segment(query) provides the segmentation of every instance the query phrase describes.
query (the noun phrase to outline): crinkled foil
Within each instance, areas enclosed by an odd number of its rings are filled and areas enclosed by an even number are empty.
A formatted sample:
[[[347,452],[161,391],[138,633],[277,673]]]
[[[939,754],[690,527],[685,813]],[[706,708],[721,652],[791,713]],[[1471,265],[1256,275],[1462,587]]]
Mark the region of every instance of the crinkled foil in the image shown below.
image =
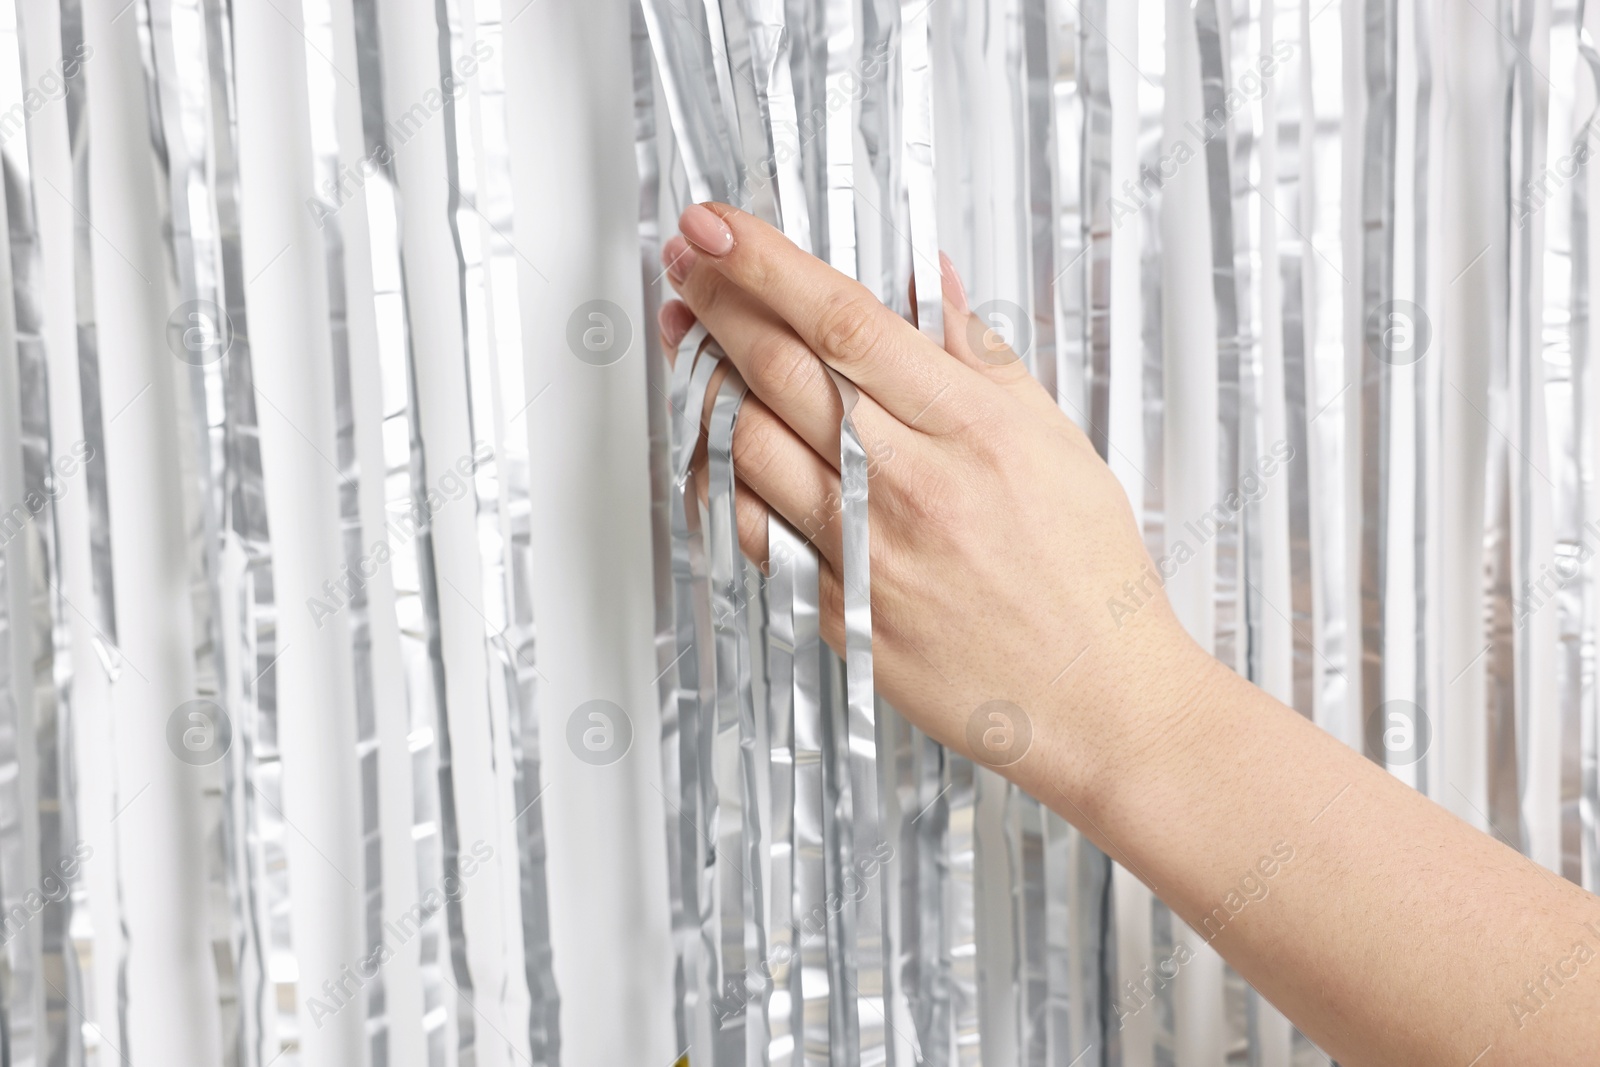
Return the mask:
[[[353,0],[365,167],[373,171],[364,186],[378,341],[377,359],[383,390],[384,491],[387,526],[411,536],[410,548],[393,554],[392,572],[409,713],[413,787],[412,835],[416,854],[419,898],[434,899],[439,885],[459,877],[459,844],[432,534],[426,455],[423,442],[409,299],[403,264],[400,199],[383,93],[383,61],[376,0]],[[420,935],[424,1034],[430,1067],[472,1057],[476,1043],[476,1021],[459,896],[452,893],[444,904],[425,916]]]
[[[530,1003],[529,1044],[534,1067],[557,1063],[560,1057],[559,997],[553,972],[542,795],[542,756],[536,700],[537,667],[531,583],[534,561],[531,540],[532,502],[527,417],[537,394],[530,393],[525,370],[517,258],[511,236],[514,224],[505,74],[503,8],[500,0],[474,0],[471,38],[459,0],[438,3],[441,85],[476,69],[474,82],[458,93],[447,93],[443,113],[450,224],[456,254],[474,467],[473,484],[482,572],[489,707],[504,714],[512,750],[523,971]]]
[[[339,500],[342,556],[349,573],[360,574],[367,543],[361,513],[362,472],[357,452],[349,325],[349,297],[345,271],[346,238],[338,206],[319,194],[317,202],[328,289],[329,335],[335,402],[335,460],[340,475]],[[356,760],[360,779],[364,953],[375,953],[383,943],[383,842],[381,828],[379,765],[380,755],[375,704],[370,603],[365,583],[352,583],[345,612],[355,686]],[[341,171],[340,147],[337,129],[337,74],[327,58],[336,51],[329,0],[304,0],[308,113],[316,191],[337,189]],[[386,1067],[388,1060],[388,1017],[385,975],[380,969],[365,986],[366,1023],[372,1067]]]
[[[31,1037],[38,1063],[77,1067],[84,1062],[83,1033],[71,1014],[80,1002],[90,956],[78,944],[88,931],[81,879],[70,874],[78,845],[77,786],[78,770],[73,734],[70,644],[60,586],[58,532],[54,504],[48,365],[41,330],[42,271],[28,139],[14,136],[0,143],[7,214],[7,249],[11,275],[19,428],[24,494],[41,503],[22,546],[26,565],[20,570],[5,566],[5,580],[23,582],[28,617],[17,624],[31,653],[31,690],[23,690],[24,672],[13,669],[11,682],[0,689],[30,698],[38,790],[36,808],[39,871],[61,872],[70,890],[46,898],[33,969],[44,985],[36,1002],[44,1010],[35,1025],[32,1012],[9,1014],[12,1063],[27,1062],[16,1040],[20,1030]],[[9,114],[21,104],[30,71],[21,36],[19,4],[0,5],[0,47],[16,57],[18,78],[0,82],[0,109]],[[9,903],[22,888],[13,877],[0,879]],[[12,734],[7,747],[21,743],[21,735]],[[11,991],[18,991],[13,966]],[[8,702],[7,715],[16,709],[14,700]],[[33,943],[18,946],[32,953]]]
[[[1597,592],[1593,560],[1585,558],[1584,531],[1600,512],[1596,505],[1590,311],[1589,186],[1582,178],[1572,183],[1569,203],[1558,196],[1546,206],[1545,301],[1545,377],[1547,423],[1556,477],[1552,516],[1556,565],[1574,576],[1558,593],[1557,690],[1560,710],[1561,764],[1561,873],[1593,892],[1600,886],[1600,788],[1596,768],[1596,729],[1600,724],[1594,705]],[[1600,91],[1600,55],[1584,22],[1588,0],[1557,4],[1552,28],[1552,67],[1559,77],[1570,68],[1573,78],[1587,78],[1593,90]],[[1551,103],[1552,124],[1548,150],[1554,160],[1573,150],[1600,117],[1600,105],[1588,111],[1580,128],[1575,114],[1561,115],[1560,103],[1573,104],[1557,84]]]

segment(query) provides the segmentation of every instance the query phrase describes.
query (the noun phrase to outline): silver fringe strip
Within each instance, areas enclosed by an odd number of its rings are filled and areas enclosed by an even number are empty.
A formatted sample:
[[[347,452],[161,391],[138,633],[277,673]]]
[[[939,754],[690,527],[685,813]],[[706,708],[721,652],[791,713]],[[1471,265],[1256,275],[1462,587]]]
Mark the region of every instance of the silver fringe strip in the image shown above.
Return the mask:
[[[73,178],[71,199],[74,211],[73,250],[76,361],[85,450],[84,474],[88,508],[92,599],[90,627],[95,631],[93,645],[103,670],[113,685],[121,675],[122,662],[117,640],[114,575],[111,551],[105,424],[99,378],[99,355],[93,269],[94,259],[90,193],[89,96],[82,61],[92,53],[85,33],[83,0],[58,0],[60,50]],[[128,1007],[127,963],[129,936],[123,884],[120,835],[114,835],[117,928],[115,958],[117,995],[116,1014],[119,1050],[128,1048]],[[110,789],[113,809],[119,811],[121,789],[114,770]],[[79,59],[70,71],[65,68],[68,58]],[[29,69],[49,64],[26,64]]]
[[[19,430],[25,498],[41,504],[21,547],[28,614],[23,645],[32,655],[29,672],[16,671],[7,692],[18,693],[17,682],[29,680],[37,780],[38,870],[55,875],[67,884],[67,892],[47,898],[41,920],[36,971],[44,986],[39,1002],[44,1012],[33,1029],[37,1063],[75,1067],[84,1063],[83,1033],[75,1021],[90,964],[88,914],[76,868],[83,855],[78,840],[76,781],[78,772],[73,737],[70,642],[60,590],[59,549],[54,500],[59,489],[53,475],[48,366],[41,330],[41,266],[28,139],[14,136],[0,143],[7,214],[7,246],[11,273]],[[21,36],[20,4],[0,6],[0,46],[16,56],[18,77],[0,84],[0,108],[9,113],[21,104],[30,71]],[[8,1010],[7,1024],[14,1038],[21,1020]],[[10,1052],[13,1064],[27,1062],[14,1041]],[[7,585],[12,576],[7,560]]]
[[[536,697],[535,624],[532,601],[531,493],[526,414],[537,396],[530,396],[525,376],[516,255],[510,236],[514,225],[505,75],[503,10],[499,0],[475,0],[472,9],[475,38],[470,40],[459,0],[445,0],[436,7],[440,34],[440,72],[445,91],[446,178],[451,188],[449,218],[457,259],[473,455],[477,462],[473,480],[483,579],[489,707],[504,709],[513,752],[524,978],[530,999],[529,1041],[535,1067],[560,1062],[559,997],[553,973],[543,813],[535,804],[543,792]],[[477,86],[459,84],[475,68]]]
[[[409,709],[413,783],[413,838],[416,851],[419,900],[434,900],[439,887],[458,878],[459,848],[444,671],[439,634],[438,596],[416,368],[402,246],[402,213],[383,94],[383,60],[375,0],[356,0],[353,5],[365,166],[373,172],[364,186],[379,342],[377,355],[383,387],[386,526],[412,539],[411,550],[394,553],[392,571]],[[422,1024],[430,1067],[472,1060],[477,1039],[460,903],[452,894],[443,907],[429,910],[419,935],[424,1015]],[[453,981],[445,977],[442,953],[448,953]],[[453,1022],[456,1041],[453,1056],[448,1045]],[[456,993],[453,1003],[444,993],[446,984]]]
[[[1600,887],[1600,779],[1597,773],[1596,734],[1600,726],[1594,703],[1597,592],[1594,563],[1585,557],[1584,534],[1600,515],[1595,496],[1595,434],[1591,412],[1592,392],[1589,224],[1590,217],[1587,173],[1581,173],[1572,185],[1570,205],[1562,205],[1559,197],[1547,205],[1545,274],[1546,314],[1545,385],[1550,451],[1557,461],[1553,516],[1556,569],[1570,581],[1559,590],[1557,688],[1561,711],[1561,837],[1562,875],[1592,891]],[[1554,74],[1579,76],[1579,61],[1593,88],[1600,92],[1600,55],[1585,24],[1587,0],[1557,6],[1552,33],[1552,54],[1562,59]],[[1552,159],[1587,146],[1600,119],[1600,106],[1591,109],[1580,127],[1569,114],[1562,122],[1553,96],[1549,149]]]
[[[359,575],[367,548],[361,513],[362,474],[357,451],[345,260],[346,238],[337,203],[328,198],[340,185],[341,164],[337,122],[337,74],[327,58],[335,53],[331,6],[328,0],[303,0],[309,126],[312,146],[314,188],[329,195],[318,195],[319,231],[322,237],[328,289],[329,341],[333,373],[341,542],[347,573]],[[373,688],[371,613],[365,582],[350,582],[344,618],[351,644],[352,672],[355,680],[356,758],[360,780],[364,954],[377,953],[384,940],[383,846],[380,805],[380,753]],[[386,977],[379,969],[364,986],[366,1028],[371,1067],[387,1066],[389,1036]]]

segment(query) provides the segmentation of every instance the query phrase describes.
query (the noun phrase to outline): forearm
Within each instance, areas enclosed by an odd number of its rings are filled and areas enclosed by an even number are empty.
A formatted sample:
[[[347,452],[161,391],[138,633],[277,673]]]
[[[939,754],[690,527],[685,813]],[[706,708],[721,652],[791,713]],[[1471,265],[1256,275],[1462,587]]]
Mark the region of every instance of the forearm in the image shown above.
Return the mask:
[[[1476,830],[1213,661],[1185,658],[1165,671],[1168,706],[1158,714],[1109,715],[1112,722],[1133,723],[1121,753],[1111,747],[1096,775],[1064,774],[1057,780],[1081,783],[1065,791],[1040,781],[1025,783],[1161,896],[1190,925],[1186,949],[1209,943],[1328,1052],[1347,1064],[1577,1063],[1600,1039],[1600,901]],[[1049,774],[1049,747],[1032,774]]]

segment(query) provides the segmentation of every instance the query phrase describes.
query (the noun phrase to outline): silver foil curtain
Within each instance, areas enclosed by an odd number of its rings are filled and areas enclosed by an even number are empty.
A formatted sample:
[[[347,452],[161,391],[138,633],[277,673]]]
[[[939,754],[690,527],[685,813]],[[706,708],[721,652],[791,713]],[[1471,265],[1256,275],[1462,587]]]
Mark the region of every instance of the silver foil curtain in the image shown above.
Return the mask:
[[[1595,473],[1591,171],[1600,64],[1587,0],[597,0],[437,0],[0,0],[0,148],[7,242],[0,342],[0,1061],[23,1066],[442,1067],[626,1063],[1048,1067],[1328,1062],[1136,879],[1045,805],[932,741],[874,693],[868,528],[878,458],[850,421],[856,386],[841,377],[841,494],[813,518],[843,531],[846,647],[820,642],[816,525],[771,520],[765,573],[738,552],[732,443],[746,389],[715,337],[694,328],[668,363],[654,321],[670,291],[658,256],[685,204],[715,198],[758,214],[942,342],[940,256],[955,263],[990,342],[1003,338],[1088,435],[1133,498],[1154,570],[1187,627],[1228,664],[1451,810],[1572,881],[1600,890]],[[705,498],[690,462],[704,439]]]

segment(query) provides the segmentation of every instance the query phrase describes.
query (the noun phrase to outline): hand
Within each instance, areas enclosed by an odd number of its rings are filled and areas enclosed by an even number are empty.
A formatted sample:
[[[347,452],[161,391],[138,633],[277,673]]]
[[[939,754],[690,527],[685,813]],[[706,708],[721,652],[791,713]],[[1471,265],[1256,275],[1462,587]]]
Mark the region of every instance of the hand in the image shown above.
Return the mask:
[[[839,497],[840,401],[824,365],[848,377],[863,393],[854,418],[868,454],[874,661],[879,692],[935,739],[981,761],[1006,763],[969,744],[968,726],[980,706],[999,699],[1021,707],[1031,722],[1034,748],[1008,775],[1087,796],[1129,743],[1162,728],[1158,709],[1176,709],[1184,687],[1204,682],[1216,665],[1185,633],[1170,610],[1120,484],[1079,429],[1004,345],[971,314],[954,267],[943,258],[944,348],[931,341],[851,279],[797,248],[777,230],[745,213],[716,204],[688,208],[662,256],[682,300],[662,307],[660,326],[669,353],[697,319],[717,338],[750,387],[733,439],[741,545],[750,559],[767,564],[767,509],[782,515],[820,550],[824,639],[843,651]],[[1132,614],[1110,611],[1111,599],[1141,604]]]

